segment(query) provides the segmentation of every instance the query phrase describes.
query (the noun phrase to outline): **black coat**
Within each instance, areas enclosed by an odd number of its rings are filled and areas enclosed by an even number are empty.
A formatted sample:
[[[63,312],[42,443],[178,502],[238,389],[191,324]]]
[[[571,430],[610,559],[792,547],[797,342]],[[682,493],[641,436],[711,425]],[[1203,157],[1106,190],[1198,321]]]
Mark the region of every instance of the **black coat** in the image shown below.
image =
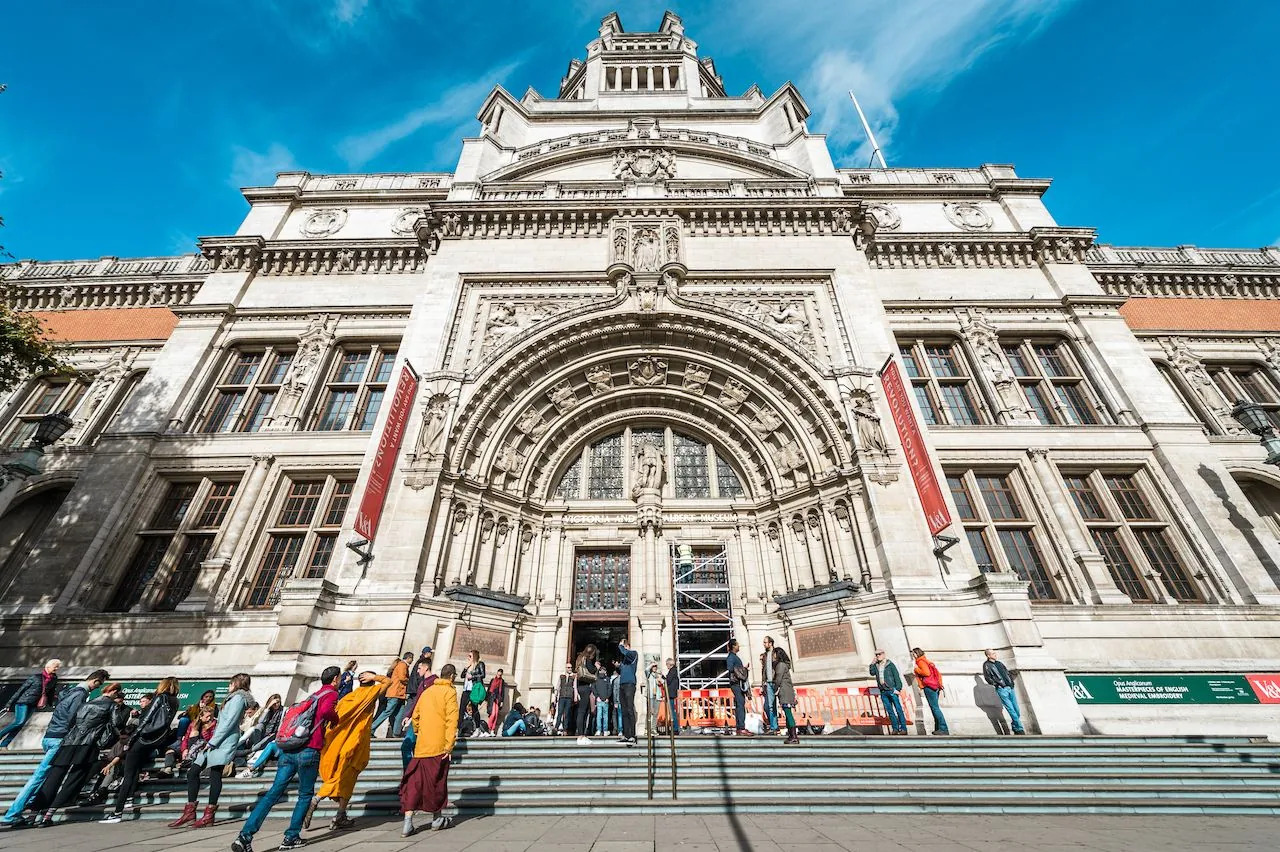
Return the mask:
[[[138,722],[137,728],[131,741],[131,748],[145,747],[154,748],[162,744],[169,734],[169,729],[177,713],[178,703],[176,697],[167,693],[156,695]]]
[[[127,725],[129,709],[108,696],[101,696],[85,703],[77,712],[75,722],[71,729],[63,739],[59,749],[85,745],[96,745],[100,734],[109,727],[119,731]]]
[[[5,709],[11,710],[18,705],[25,705],[33,707],[39,704],[43,679],[43,670],[39,670],[26,679],[10,699]],[[58,674],[53,674],[44,686],[45,707],[53,707],[56,702],[58,682]]]
[[[83,685],[77,685],[69,689],[64,690],[55,707],[44,736],[51,739],[59,739],[65,737],[76,722],[78,712],[87,701],[90,693]]]

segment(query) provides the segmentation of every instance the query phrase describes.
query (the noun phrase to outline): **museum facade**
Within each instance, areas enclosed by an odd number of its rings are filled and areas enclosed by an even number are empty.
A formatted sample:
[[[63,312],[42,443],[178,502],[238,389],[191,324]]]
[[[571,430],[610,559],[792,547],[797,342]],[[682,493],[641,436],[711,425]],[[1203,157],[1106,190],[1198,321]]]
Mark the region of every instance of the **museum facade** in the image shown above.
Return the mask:
[[[251,209],[234,234],[203,238],[196,256],[7,264],[0,275],[9,303],[38,314],[68,350],[75,374],[35,378],[6,401],[0,442],[16,453],[45,414],[67,410],[75,423],[30,477],[13,477],[0,499],[0,661],[10,677],[50,655],[125,677],[218,680],[247,669],[265,691],[298,692],[327,664],[355,659],[374,669],[426,644],[456,663],[473,647],[517,685],[519,700],[547,707],[554,679],[577,648],[628,638],[650,660],[678,658],[688,686],[716,686],[730,636],[755,655],[767,634],[793,652],[797,685],[863,687],[877,646],[906,668],[911,646],[925,647],[948,680],[944,706],[955,732],[990,730],[978,675],[984,648],[997,648],[1012,670],[1035,730],[1271,733],[1280,715],[1269,703],[1280,667],[1280,474],[1229,412],[1237,399],[1253,400],[1280,425],[1280,250],[1127,249],[1096,244],[1093,229],[1058,225],[1041,200],[1049,181],[1019,177],[1012,167],[885,169],[837,168],[795,87],[733,95],[670,12],[655,31],[631,33],[611,14],[551,97],[493,89],[452,173],[317,175],[297,171],[243,191]]]

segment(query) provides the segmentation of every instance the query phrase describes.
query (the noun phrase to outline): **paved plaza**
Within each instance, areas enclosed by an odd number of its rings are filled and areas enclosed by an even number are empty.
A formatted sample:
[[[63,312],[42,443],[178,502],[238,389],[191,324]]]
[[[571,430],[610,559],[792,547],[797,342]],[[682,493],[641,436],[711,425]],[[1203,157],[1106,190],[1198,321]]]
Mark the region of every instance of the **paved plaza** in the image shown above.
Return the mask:
[[[353,849],[362,852],[400,852],[404,850],[443,852],[662,852],[673,849],[682,852],[840,852],[844,850],[970,850],[1011,849],[1128,852],[1135,850],[1235,850],[1275,848],[1275,820],[1265,817],[1135,816],[792,815],[758,814],[729,816],[487,816],[462,819],[448,832],[423,832],[410,839],[401,839],[399,818],[361,818],[355,831],[336,833],[321,827],[306,833],[307,848],[322,852]],[[0,833],[0,849],[83,852],[129,848],[197,852],[228,849],[241,822],[229,820],[209,829],[173,831],[154,820],[111,826],[83,823]],[[275,850],[286,822],[271,819],[255,841],[257,852]]]

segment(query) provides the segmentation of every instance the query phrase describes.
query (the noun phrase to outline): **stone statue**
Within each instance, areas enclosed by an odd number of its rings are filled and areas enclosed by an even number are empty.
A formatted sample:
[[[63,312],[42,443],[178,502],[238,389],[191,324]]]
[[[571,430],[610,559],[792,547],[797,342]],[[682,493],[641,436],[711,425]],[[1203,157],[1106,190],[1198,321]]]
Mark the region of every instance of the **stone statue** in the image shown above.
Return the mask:
[[[443,394],[435,394],[429,401],[424,414],[423,426],[420,431],[415,454],[417,458],[436,459],[442,455],[449,398]]]
[[[626,229],[619,228],[614,231],[613,243],[614,253],[614,262],[625,263],[628,257],[627,248],[628,239]]]
[[[632,494],[633,498],[646,491],[660,491],[664,481],[665,463],[664,453],[660,447],[646,443],[636,447],[633,465],[633,481]]]
[[[638,271],[656,271],[661,263],[660,253],[661,248],[656,230],[652,228],[644,228],[637,231],[634,249],[634,268]]]
[[[851,392],[851,401],[857,421],[857,434],[860,447],[866,451],[887,454],[889,450],[874,403],[869,393],[865,390],[858,389]]]
[[[674,227],[667,227],[665,231],[665,241],[666,261],[670,263],[678,261],[679,255],[679,231]]]

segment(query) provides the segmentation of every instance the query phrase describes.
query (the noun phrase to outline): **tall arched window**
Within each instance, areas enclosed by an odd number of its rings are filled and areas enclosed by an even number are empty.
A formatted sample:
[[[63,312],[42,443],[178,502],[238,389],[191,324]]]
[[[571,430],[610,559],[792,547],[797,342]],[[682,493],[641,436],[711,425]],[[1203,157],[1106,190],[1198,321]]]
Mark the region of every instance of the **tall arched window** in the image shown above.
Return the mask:
[[[724,454],[705,441],[674,431],[668,427],[651,426],[629,428],[590,443],[566,467],[553,493],[554,497],[570,500],[622,500],[630,493],[633,459],[638,447],[652,445],[661,449],[665,461],[664,496],[673,499],[738,499],[745,495],[741,477]]]

